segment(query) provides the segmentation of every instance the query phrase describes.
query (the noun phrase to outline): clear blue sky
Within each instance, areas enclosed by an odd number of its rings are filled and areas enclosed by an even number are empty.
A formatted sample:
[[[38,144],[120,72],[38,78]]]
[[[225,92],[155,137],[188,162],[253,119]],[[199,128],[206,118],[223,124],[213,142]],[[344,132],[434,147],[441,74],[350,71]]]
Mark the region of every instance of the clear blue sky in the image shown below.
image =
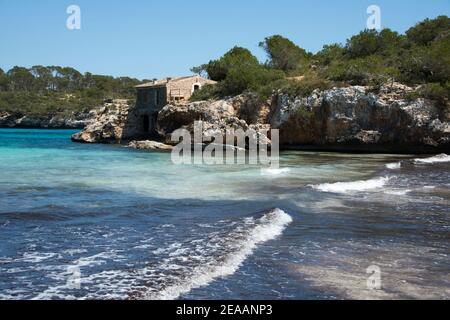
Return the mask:
[[[248,48],[261,60],[265,60],[264,54],[257,46],[264,37],[275,34],[284,35],[308,51],[317,52],[325,43],[344,42],[347,38],[365,28],[367,19],[366,8],[372,4],[380,5],[382,12],[382,26],[401,32],[424,18],[433,18],[441,14],[450,15],[450,0],[413,1],[409,0],[353,0],[337,1],[315,0],[311,1],[293,0],[239,0],[174,0],[168,1],[140,0],[70,0],[0,0],[0,67],[6,71],[13,66],[52,65],[71,66],[81,71],[118,76],[125,75],[140,78],[156,78],[189,74],[190,68],[220,56],[236,44]],[[81,7],[81,30],[70,30],[66,28],[67,6],[75,4]]]

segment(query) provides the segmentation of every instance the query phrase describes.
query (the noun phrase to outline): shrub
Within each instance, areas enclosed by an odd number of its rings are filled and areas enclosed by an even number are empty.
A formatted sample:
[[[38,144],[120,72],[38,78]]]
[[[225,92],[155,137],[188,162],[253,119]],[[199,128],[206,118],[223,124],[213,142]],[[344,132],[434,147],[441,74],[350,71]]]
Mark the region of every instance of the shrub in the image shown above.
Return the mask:
[[[333,81],[343,81],[353,85],[375,85],[389,80],[390,79],[398,77],[398,70],[394,67],[390,67],[385,65],[383,57],[377,55],[373,55],[363,58],[338,61],[334,62],[328,67],[322,71],[323,76]]]
[[[416,46],[407,51],[402,53],[399,68],[402,74],[402,81],[409,83],[418,83],[437,82],[444,83],[448,81],[450,76],[450,39],[442,39],[440,40],[435,40],[427,46]]]
[[[411,43],[421,45],[427,45],[434,40],[449,36],[450,28],[450,19],[446,16],[439,16],[434,19],[426,19],[408,30],[406,33],[408,39]]]
[[[380,32],[373,30],[365,30],[361,32],[357,35],[347,40],[346,50],[345,55],[351,59],[364,57],[376,54],[381,54],[389,52],[393,48],[400,47],[402,43],[402,37],[397,34],[399,33],[394,32],[389,29],[385,29]]]
[[[450,98],[450,82],[448,82],[444,84],[436,83],[431,83],[421,86],[418,90],[419,94],[424,97],[433,100],[440,102],[438,103],[446,104],[449,102]]]

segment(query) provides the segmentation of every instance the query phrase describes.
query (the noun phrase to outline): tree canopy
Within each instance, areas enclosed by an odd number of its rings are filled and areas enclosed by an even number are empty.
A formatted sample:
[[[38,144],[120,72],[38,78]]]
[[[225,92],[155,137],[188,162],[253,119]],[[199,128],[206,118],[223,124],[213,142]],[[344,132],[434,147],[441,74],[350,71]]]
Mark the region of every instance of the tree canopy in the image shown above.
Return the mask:
[[[259,47],[261,47],[266,53],[269,59],[267,63],[271,68],[282,70],[286,72],[294,71],[308,63],[308,55],[306,51],[296,45],[290,40],[279,35],[275,35],[266,38],[261,42],[259,43]]]
[[[239,94],[248,90],[266,97],[273,91],[284,90],[294,94],[304,94],[310,92],[314,86],[321,89],[334,85],[378,85],[389,80],[394,80],[413,86],[422,85],[421,93],[427,92],[426,97],[438,97],[440,101],[447,101],[450,97],[450,19],[446,16],[440,16],[434,19],[427,19],[410,28],[404,35],[388,29],[378,30],[364,30],[348,39],[344,45],[338,43],[324,46],[322,50],[315,54],[310,54],[290,40],[280,35],[275,35],[265,38],[259,45],[266,53],[268,58],[265,63],[259,63],[249,50],[236,46],[222,57],[193,69],[220,83],[214,88],[205,88],[194,95],[193,99],[204,99],[219,96]]]
[[[431,42],[437,39],[442,38],[447,38],[447,40],[450,35],[450,19],[446,16],[439,16],[434,19],[426,19],[415,26],[409,29],[406,33],[408,40],[412,43],[420,45],[427,45]]]
[[[15,66],[5,73],[0,68],[0,111],[35,113],[45,113],[49,112],[89,110],[99,104],[105,99],[114,98],[134,98],[134,86],[141,83],[139,80],[127,77],[113,78],[115,77],[87,73],[83,74],[73,68],[56,66],[44,66],[39,65],[29,68]]]

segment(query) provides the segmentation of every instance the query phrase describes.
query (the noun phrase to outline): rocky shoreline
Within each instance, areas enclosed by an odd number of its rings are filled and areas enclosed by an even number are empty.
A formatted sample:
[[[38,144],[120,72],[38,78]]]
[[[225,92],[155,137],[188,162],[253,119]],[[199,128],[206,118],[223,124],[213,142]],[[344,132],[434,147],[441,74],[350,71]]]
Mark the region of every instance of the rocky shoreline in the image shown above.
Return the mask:
[[[33,128],[40,129],[82,129],[95,120],[96,116],[95,110],[85,113],[81,112],[68,114],[27,115],[19,113],[0,112],[0,128],[25,128],[29,129]]]
[[[169,150],[172,143],[170,138],[173,131],[182,127],[193,132],[193,121],[202,120],[204,129],[204,136],[209,137],[218,131],[225,133],[229,128],[246,130],[253,129],[258,133],[268,129],[280,129],[280,144],[282,149],[313,150],[349,152],[425,153],[450,153],[450,115],[448,106],[442,106],[425,99],[408,99],[408,94],[414,89],[397,83],[392,83],[376,89],[370,87],[352,86],[320,91],[316,90],[306,97],[293,97],[283,94],[275,94],[265,103],[255,103],[255,99],[249,95],[242,95],[221,100],[196,102],[180,105],[167,105],[159,112],[156,127],[159,136],[154,143],[147,138],[138,137],[138,111],[134,106],[130,106],[123,100],[116,100],[103,106],[96,114],[95,120],[88,124],[84,130],[72,137],[72,141],[90,143],[121,143],[138,149],[161,150]]]

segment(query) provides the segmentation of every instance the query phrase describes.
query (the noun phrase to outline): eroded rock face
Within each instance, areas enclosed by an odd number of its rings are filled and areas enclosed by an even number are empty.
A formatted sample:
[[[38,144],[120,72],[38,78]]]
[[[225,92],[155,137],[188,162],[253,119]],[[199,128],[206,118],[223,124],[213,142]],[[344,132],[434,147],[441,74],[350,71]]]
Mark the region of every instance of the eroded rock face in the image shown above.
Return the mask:
[[[308,97],[292,99],[285,95],[280,95],[271,119],[272,128],[280,129],[280,141],[281,145],[322,147],[326,149],[333,148],[353,150],[362,150],[398,152],[448,151],[450,140],[449,122],[440,118],[439,110],[432,102],[422,99],[411,101],[407,100],[404,95],[413,89],[395,83],[390,86],[384,86],[376,93],[371,91],[366,87],[357,86],[320,91],[315,91]]]
[[[195,102],[183,105],[167,105],[159,112],[156,125],[162,141],[166,144],[176,144],[170,139],[173,131],[182,128],[194,133],[194,121],[202,121],[204,141],[212,141],[219,144],[227,141],[216,141],[211,138],[218,134],[225,136],[234,130],[255,130],[257,138],[270,144],[269,136],[264,133],[271,129],[280,129],[280,147],[308,149],[322,149],[339,151],[398,152],[416,153],[425,152],[450,152],[450,130],[449,115],[430,101],[422,99],[408,100],[405,95],[414,89],[395,83],[380,87],[376,92],[368,87],[357,86],[338,88],[322,91],[316,90],[310,96],[293,98],[282,94],[274,95],[271,100],[264,103],[255,103],[254,98],[243,95],[222,100]],[[87,126],[84,131],[73,136],[73,141],[88,142],[120,142],[124,140],[138,140],[135,136],[139,123],[137,111],[122,100],[116,100],[96,111],[97,115],[95,121]],[[146,143],[134,143],[132,147],[146,147]],[[156,147],[149,144],[149,149]]]
[[[214,101],[207,101],[195,102],[184,105],[169,105],[164,107],[158,115],[157,125],[159,134],[164,138],[166,143],[175,143],[171,139],[171,133],[177,129],[183,128],[194,134],[194,121],[201,121],[202,125],[203,141],[207,142],[211,141],[219,144],[226,144],[226,135],[232,135],[237,129],[246,132],[253,129],[255,138],[270,144],[270,141],[265,133],[271,126],[265,122],[270,111],[268,107],[255,109],[254,117],[249,115],[249,101],[247,97],[241,95],[232,98]],[[219,135],[225,138],[221,142],[213,138]],[[242,118],[245,117],[247,121]]]
[[[110,103],[106,103],[100,108],[95,110],[96,116],[94,121],[85,127],[83,131],[75,134],[72,136],[72,140],[76,142],[91,143],[112,143],[119,142],[127,135],[133,136],[130,131],[134,124],[130,119],[131,117],[136,118],[132,115],[133,111],[126,100],[117,100],[114,100]]]
[[[183,105],[167,105],[158,113],[157,128],[159,134],[166,137],[172,133],[176,129],[191,125],[196,121],[202,121],[206,123],[217,123],[224,119],[230,119],[236,116],[235,101],[234,99],[226,99],[228,100],[208,101],[195,102]]]

